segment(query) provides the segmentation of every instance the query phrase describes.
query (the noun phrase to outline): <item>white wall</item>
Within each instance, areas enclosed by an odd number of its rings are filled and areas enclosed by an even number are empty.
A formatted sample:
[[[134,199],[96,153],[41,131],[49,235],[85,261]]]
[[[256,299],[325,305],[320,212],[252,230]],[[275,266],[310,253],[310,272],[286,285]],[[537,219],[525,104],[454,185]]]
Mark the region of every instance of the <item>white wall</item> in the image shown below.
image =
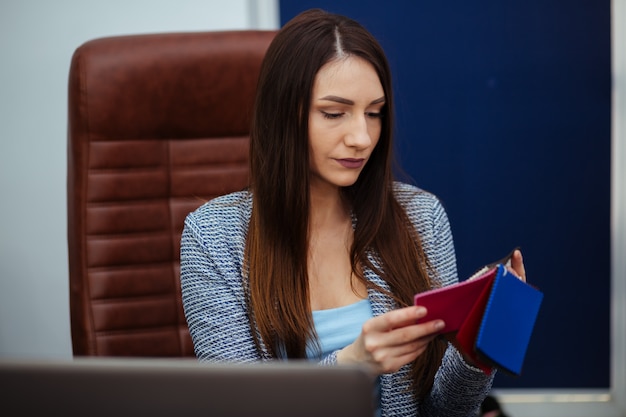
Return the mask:
[[[611,218],[612,240],[612,299],[612,346],[611,361],[613,366],[611,376],[612,396],[625,417],[626,415],[626,0],[612,0],[612,62],[613,84],[612,141],[612,207]]]
[[[69,317],[67,248],[66,187],[67,78],[71,56],[77,46],[90,39],[110,35],[171,31],[195,31],[278,27],[278,0],[56,0],[0,0],[0,194],[0,317],[0,357],[67,358],[72,356]]]

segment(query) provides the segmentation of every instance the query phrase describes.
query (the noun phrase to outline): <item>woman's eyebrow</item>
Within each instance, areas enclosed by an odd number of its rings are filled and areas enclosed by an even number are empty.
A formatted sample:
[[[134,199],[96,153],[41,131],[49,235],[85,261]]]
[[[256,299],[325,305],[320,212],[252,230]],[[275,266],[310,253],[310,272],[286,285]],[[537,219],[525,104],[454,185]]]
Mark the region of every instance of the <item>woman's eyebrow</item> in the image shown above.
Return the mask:
[[[319,99],[320,100],[337,102],[337,103],[349,105],[355,105],[354,101],[341,97],[332,95],[328,95]],[[385,101],[385,97],[383,96],[379,98],[374,100],[370,103],[371,105],[376,104],[384,103]]]

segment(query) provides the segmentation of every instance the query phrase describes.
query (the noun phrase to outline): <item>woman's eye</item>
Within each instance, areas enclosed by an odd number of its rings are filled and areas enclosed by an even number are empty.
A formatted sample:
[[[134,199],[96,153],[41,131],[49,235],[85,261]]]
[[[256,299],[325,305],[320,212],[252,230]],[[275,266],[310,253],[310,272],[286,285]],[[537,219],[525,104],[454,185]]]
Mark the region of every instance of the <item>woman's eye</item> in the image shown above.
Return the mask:
[[[366,115],[371,118],[380,118],[382,117],[382,113],[380,112],[367,112]]]
[[[336,119],[342,116],[343,116],[344,113],[333,113],[322,111],[323,117],[326,119]]]

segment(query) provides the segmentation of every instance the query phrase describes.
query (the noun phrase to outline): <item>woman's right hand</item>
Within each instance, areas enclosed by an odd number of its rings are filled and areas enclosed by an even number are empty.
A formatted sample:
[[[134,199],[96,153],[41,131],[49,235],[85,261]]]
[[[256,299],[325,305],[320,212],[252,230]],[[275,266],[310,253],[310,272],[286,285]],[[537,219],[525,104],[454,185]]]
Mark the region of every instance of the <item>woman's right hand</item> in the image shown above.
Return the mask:
[[[392,373],[398,370],[406,364],[411,362],[424,352],[428,344],[444,326],[444,322],[440,319],[417,324],[417,320],[425,316],[427,310],[423,307],[412,306],[388,312],[380,316],[370,319],[364,323],[361,334],[354,342],[337,353],[337,362],[341,364],[356,363],[369,364],[377,374]]]

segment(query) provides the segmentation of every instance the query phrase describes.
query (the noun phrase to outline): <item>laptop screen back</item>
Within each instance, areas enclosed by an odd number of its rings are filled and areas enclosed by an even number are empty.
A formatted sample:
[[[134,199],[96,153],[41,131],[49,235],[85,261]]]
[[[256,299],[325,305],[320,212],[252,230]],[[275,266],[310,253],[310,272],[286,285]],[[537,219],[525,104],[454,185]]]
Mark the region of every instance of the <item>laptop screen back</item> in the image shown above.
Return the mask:
[[[340,416],[344,417],[373,416],[374,377],[363,368],[339,366],[325,367],[305,362],[276,362],[248,365],[222,364],[204,364],[192,359],[137,359],[78,358],[67,361],[0,361],[0,390],[5,403],[2,409],[10,412],[6,415],[50,415],[103,417],[120,416],[222,416],[226,417],[257,416],[317,416]]]

